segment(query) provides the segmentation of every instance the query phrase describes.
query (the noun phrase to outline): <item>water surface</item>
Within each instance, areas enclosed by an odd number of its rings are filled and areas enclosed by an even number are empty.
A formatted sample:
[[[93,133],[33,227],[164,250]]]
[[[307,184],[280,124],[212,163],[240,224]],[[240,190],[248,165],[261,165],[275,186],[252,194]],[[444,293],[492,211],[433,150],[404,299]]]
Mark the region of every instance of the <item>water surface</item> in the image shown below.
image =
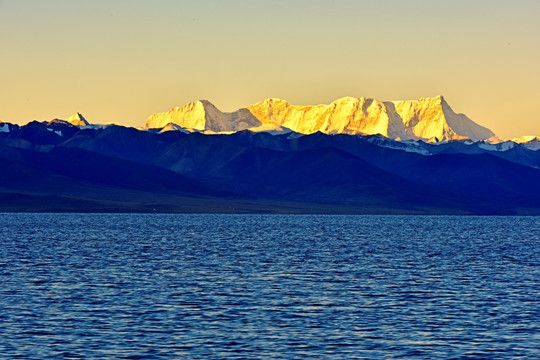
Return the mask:
[[[200,359],[241,358],[398,358],[427,359],[540,358],[540,217],[518,217],[225,215],[0,214],[1,231],[0,264],[0,357],[34,359],[62,358],[129,359],[158,358]]]

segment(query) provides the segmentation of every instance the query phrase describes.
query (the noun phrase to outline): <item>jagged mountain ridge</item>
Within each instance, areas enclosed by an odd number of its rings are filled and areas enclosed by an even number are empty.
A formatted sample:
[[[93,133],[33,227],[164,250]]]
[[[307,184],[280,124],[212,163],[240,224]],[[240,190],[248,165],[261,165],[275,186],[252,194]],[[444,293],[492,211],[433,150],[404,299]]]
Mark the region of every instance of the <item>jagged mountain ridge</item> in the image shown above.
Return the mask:
[[[4,123],[0,135],[0,165],[4,170],[0,179],[0,198],[10,202],[10,207],[0,201],[0,208],[22,211],[26,202],[31,203],[30,209],[63,210],[76,208],[145,211],[218,211],[233,212],[249,203],[252,211],[291,211],[291,207],[300,211],[390,213],[540,213],[540,151],[534,151],[523,145],[513,143],[504,150],[491,150],[492,145],[481,142],[459,141],[431,144],[420,141],[395,141],[379,135],[366,136],[328,135],[319,132],[308,135],[288,134],[274,135],[264,132],[238,131],[233,134],[208,136],[198,133],[146,131],[114,125],[103,127],[75,126],[65,121],[35,122],[20,126]],[[408,147],[418,147],[422,152],[410,152]],[[42,199],[53,202],[47,206]]]
[[[261,131],[289,129],[300,134],[311,134],[317,132],[328,134],[358,134],[369,135],[380,134],[391,139],[402,140],[410,140],[445,141],[470,139],[476,141],[483,140],[498,143],[498,137],[490,130],[475,123],[465,115],[454,113],[442,95],[431,98],[423,98],[416,100],[382,102],[371,98],[357,98],[347,97],[339,99],[328,105],[306,106],[291,105],[287,101],[279,99],[268,99],[230,113],[223,113],[207,100],[196,101],[173,109],[168,112],[152,114],[145,123],[145,128],[162,128],[171,123],[192,131],[202,131],[213,133],[235,132],[241,130]]]

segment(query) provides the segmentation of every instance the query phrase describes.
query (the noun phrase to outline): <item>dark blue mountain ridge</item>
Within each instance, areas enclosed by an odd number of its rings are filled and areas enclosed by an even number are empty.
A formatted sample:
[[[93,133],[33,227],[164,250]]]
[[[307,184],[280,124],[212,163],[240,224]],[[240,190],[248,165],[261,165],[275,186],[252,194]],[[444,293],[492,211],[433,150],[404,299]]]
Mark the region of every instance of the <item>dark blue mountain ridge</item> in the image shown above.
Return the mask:
[[[310,135],[255,133],[246,130],[227,135],[209,135],[171,131],[162,133],[114,125],[99,127],[78,127],[63,121],[33,122],[23,126],[4,123],[0,138],[0,164],[3,170],[0,179],[0,210],[26,211],[36,205],[36,211],[127,211],[216,212],[295,212],[489,214],[540,214],[540,153],[519,144],[497,149],[482,142],[455,141],[434,145],[418,141],[399,142],[376,135],[330,135],[315,133]]]

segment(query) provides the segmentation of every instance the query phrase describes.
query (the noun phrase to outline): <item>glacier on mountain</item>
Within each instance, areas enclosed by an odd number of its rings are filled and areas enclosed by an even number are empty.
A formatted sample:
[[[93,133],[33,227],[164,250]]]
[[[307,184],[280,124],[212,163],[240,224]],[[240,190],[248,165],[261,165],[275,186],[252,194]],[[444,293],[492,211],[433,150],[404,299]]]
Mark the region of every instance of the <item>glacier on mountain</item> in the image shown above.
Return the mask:
[[[256,132],[272,127],[289,129],[294,132],[305,134],[320,132],[327,134],[351,134],[372,135],[379,134],[395,140],[421,140],[435,142],[470,139],[476,141],[500,142],[497,136],[488,129],[475,123],[465,115],[455,113],[441,95],[433,98],[422,98],[418,100],[396,101],[387,101],[381,102],[375,99],[346,97],[337,100],[328,105],[306,106],[291,105],[287,101],[279,99],[268,99],[230,113],[223,113],[207,100],[196,101],[173,109],[168,112],[152,114],[145,123],[145,128],[162,128],[171,123],[186,129],[192,129],[208,133],[221,133],[248,130]]]

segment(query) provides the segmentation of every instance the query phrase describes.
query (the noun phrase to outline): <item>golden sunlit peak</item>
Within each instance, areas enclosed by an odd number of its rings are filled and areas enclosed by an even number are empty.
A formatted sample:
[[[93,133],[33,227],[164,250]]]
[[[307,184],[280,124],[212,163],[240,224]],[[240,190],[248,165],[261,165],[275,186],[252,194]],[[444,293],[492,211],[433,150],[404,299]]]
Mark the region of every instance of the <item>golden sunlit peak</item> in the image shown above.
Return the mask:
[[[430,139],[435,138],[439,141],[466,139],[493,141],[498,139],[490,130],[475,123],[464,115],[454,113],[441,95],[434,97],[392,102],[383,102],[370,98],[343,97],[328,105],[304,106],[290,104],[285,100],[270,98],[230,113],[222,112],[209,102],[205,100],[197,102],[195,107],[191,103],[170,112],[153,114],[146,121],[145,128],[162,128],[169,123],[174,123],[181,127],[218,133],[251,129],[257,130],[282,127],[304,135],[319,132],[330,134],[381,134],[392,139],[399,138],[406,140]]]
[[[83,115],[78,112],[76,112],[71,116],[66,120],[66,121],[76,126],[87,126],[90,124],[89,123],[85,118]]]
[[[445,102],[444,96],[442,95],[438,95],[434,98],[440,102],[440,103]]]
[[[539,137],[532,135],[528,135],[517,138],[514,138],[510,141],[512,141],[516,143],[525,143],[534,142],[532,141],[540,142],[540,137]]]

